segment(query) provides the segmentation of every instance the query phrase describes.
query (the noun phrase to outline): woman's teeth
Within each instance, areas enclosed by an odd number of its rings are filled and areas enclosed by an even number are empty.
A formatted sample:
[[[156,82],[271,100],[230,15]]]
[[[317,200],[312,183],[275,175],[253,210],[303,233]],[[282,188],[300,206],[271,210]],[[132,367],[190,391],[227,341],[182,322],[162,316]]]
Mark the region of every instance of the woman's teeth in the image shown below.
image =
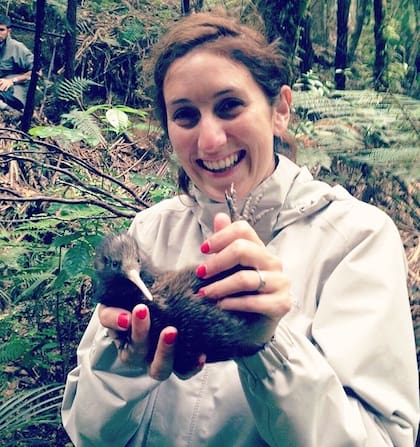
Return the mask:
[[[236,153],[229,156],[222,160],[213,161],[209,161],[203,160],[202,161],[203,166],[208,170],[216,172],[219,172],[230,168],[237,163],[240,154]]]

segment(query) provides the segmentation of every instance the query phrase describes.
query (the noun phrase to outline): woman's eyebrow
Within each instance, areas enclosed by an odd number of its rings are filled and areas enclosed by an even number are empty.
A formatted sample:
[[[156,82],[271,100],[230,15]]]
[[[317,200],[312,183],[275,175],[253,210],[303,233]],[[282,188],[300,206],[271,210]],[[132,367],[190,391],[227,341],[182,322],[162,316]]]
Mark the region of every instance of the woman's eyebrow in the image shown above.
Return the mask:
[[[174,106],[176,105],[190,103],[191,101],[185,98],[180,98],[168,102],[168,105],[172,105]]]
[[[177,105],[190,103],[193,102],[189,99],[185,98],[179,98],[168,102],[168,105],[176,106]],[[217,99],[219,97],[229,94],[235,93],[235,90],[231,88],[227,89],[226,89],[216,92],[213,96],[213,98]]]
[[[220,96],[223,96],[227,94],[235,93],[235,90],[231,88],[227,89],[226,89],[216,93],[214,96],[216,98]]]

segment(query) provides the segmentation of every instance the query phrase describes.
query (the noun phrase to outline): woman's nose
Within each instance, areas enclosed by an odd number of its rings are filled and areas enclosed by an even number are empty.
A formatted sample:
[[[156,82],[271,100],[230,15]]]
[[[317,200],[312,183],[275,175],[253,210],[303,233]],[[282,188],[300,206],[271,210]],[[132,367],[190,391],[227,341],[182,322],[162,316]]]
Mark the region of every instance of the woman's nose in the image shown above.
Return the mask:
[[[198,150],[205,152],[209,152],[216,151],[226,143],[226,135],[223,124],[220,120],[214,117],[203,117],[200,121],[199,127],[198,144]]]

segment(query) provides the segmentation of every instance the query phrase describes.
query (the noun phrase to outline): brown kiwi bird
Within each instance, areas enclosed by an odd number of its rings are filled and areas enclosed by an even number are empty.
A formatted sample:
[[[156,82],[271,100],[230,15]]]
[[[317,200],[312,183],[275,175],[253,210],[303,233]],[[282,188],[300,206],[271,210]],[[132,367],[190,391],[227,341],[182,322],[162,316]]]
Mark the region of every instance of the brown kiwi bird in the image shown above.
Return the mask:
[[[97,279],[95,289],[95,294],[97,301],[108,306],[121,307],[131,311],[136,304],[143,303],[148,306],[151,320],[149,336],[150,343],[147,360],[152,361],[160,333],[167,326],[175,326],[178,331],[174,357],[174,371],[180,374],[185,374],[195,369],[200,355],[205,353],[207,362],[217,362],[255,353],[261,346],[250,339],[250,325],[262,317],[255,313],[222,310],[215,301],[198,295],[199,289],[213,282],[224,278],[237,271],[252,268],[239,266],[207,279],[197,278],[194,266],[177,271],[157,272],[151,270],[147,264],[147,260],[134,238],[126,232],[108,235],[97,248],[94,263]],[[233,221],[243,217],[236,212],[235,190],[232,186],[230,194],[226,193],[226,201]],[[119,337],[122,348],[129,342],[129,333],[120,331]],[[262,214],[252,219],[247,215],[247,220],[257,221]]]

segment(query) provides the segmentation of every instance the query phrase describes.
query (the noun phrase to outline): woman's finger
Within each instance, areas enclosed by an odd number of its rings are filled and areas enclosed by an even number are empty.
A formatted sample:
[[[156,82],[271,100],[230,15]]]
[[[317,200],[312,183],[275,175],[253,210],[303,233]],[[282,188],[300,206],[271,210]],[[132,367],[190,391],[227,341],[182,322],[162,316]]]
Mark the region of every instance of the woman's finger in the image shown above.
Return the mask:
[[[261,271],[254,269],[242,269],[224,278],[214,282],[200,289],[199,294],[208,298],[216,300],[234,295],[239,293],[244,294],[248,292],[252,295],[265,293],[265,294],[275,292],[281,285],[281,281],[278,277],[282,274],[278,272]]]
[[[125,331],[129,329],[131,325],[131,313],[126,310],[122,308],[110,307],[100,304],[98,310],[98,314],[100,322],[103,326],[110,329],[119,330]]]
[[[149,367],[149,375],[156,380],[162,381],[167,379],[171,374],[173,370],[174,355],[176,339],[178,333],[176,327],[168,326],[162,330],[159,339],[154,358]]]
[[[217,253],[229,245],[234,241],[238,239],[242,239],[254,242],[260,246],[264,246],[263,242],[260,239],[254,229],[250,226],[248,222],[242,220],[230,223],[230,217],[223,213],[218,213],[214,220],[214,233],[208,239],[204,241],[201,247],[201,251],[206,254]]]
[[[292,306],[292,299],[290,295],[288,282],[286,279],[282,290],[275,291],[276,293],[252,295],[245,295],[237,297],[225,297],[218,302],[218,306],[225,310],[233,311],[252,312],[262,314],[273,319],[279,319],[289,312]]]
[[[221,230],[226,227],[232,223],[230,217],[225,213],[217,213],[214,218],[214,231],[215,233]]]
[[[238,239],[233,241],[230,245],[213,255],[206,258],[205,262],[198,266],[196,270],[197,276],[204,278],[208,278],[217,274],[235,267],[239,265],[256,269],[265,270],[282,271],[282,265],[281,260],[277,257],[272,255],[265,247],[250,241],[242,239]]]
[[[131,340],[134,345],[138,344],[147,345],[148,341],[148,337],[150,326],[150,313],[148,307],[144,304],[138,304],[133,308],[132,317],[132,321]]]

